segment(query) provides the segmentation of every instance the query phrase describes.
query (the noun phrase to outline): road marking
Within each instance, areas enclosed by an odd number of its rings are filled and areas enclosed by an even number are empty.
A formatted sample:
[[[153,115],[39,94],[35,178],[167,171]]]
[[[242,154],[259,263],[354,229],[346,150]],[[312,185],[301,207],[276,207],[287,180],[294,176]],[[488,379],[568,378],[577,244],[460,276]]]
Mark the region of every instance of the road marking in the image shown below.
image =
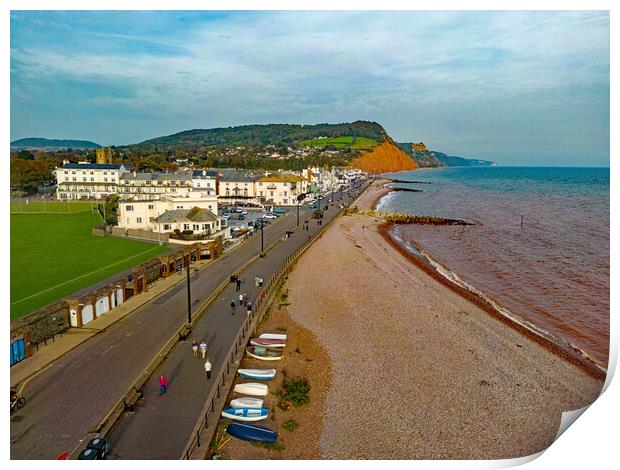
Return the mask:
[[[74,278],[34,294],[24,298],[18,300],[11,303],[10,305],[14,305],[23,301],[28,300],[67,284],[71,283],[82,278],[87,277],[99,271],[101,271],[115,265],[120,264],[130,259],[137,257],[146,253],[157,249],[159,247],[154,247],[152,248],[123,259],[119,261],[102,267],[91,272]]]

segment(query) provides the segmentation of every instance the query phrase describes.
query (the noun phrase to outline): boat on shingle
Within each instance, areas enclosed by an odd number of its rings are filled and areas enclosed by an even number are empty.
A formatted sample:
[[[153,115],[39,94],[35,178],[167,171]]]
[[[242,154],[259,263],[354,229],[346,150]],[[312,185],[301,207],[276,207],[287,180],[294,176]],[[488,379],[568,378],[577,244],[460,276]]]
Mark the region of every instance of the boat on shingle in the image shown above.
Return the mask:
[[[242,440],[269,443],[275,443],[279,434],[268,428],[251,423],[243,423],[231,422],[228,426],[226,430],[228,434]]]

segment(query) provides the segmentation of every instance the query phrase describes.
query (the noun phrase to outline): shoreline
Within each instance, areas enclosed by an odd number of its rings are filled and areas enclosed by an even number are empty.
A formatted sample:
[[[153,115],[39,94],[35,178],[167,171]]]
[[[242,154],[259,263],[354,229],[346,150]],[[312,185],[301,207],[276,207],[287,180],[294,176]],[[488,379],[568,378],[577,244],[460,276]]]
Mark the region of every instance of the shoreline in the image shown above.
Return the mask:
[[[467,300],[475,304],[523,335],[539,343],[551,352],[577,366],[596,379],[605,380],[608,370],[590,358],[586,352],[567,341],[540,330],[534,325],[528,327],[526,319],[519,321],[518,317],[512,317],[502,312],[486,298],[449,279],[443,275],[422,256],[413,253],[395,239],[391,232],[395,225],[386,221],[377,228],[384,240],[402,255],[419,268],[423,270],[437,281],[445,285]],[[383,187],[386,191],[374,198],[371,202],[370,208],[375,209],[383,197],[387,196],[393,189]],[[382,187],[386,183],[381,183]],[[420,251],[419,247],[414,247]]]

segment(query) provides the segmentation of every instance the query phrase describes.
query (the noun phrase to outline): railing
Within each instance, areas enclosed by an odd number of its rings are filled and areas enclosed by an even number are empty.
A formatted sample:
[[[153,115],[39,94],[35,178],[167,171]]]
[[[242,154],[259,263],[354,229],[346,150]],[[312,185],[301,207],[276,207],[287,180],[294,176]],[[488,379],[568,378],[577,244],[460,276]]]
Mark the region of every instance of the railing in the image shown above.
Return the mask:
[[[192,432],[192,439],[184,450],[181,458],[188,461],[204,443],[208,446],[217,427],[210,428],[210,418],[215,412],[215,419],[219,421],[219,406],[216,414],[216,400],[220,399],[223,391],[228,395],[228,388],[225,389],[226,379],[231,377],[231,367],[235,362],[235,358],[243,355],[244,347],[249,339],[249,334],[257,325],[264,316],[274,299],[278,283],[282,277],[290,268],[300,255],[304,253],[337,218],[346,210],[347,206],[338,210],[330,222],[323,226],[315,236],[308,240],[299,248],[289,255],[259,292],[251,313],[247,316],[238,332],[234,342],[226,355],[225,365],[216,378],[217,382],[217,387],[211,391],[206,400],[201,414],[202,418]],[[232,376],[233,378],[237,369],[233,369]]]

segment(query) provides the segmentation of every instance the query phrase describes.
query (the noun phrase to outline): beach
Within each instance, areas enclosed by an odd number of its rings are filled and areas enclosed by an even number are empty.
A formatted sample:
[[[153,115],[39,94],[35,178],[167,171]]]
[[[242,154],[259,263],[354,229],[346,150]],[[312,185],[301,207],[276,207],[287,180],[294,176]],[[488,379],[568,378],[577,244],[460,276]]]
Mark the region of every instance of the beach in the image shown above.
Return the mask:
[[[288,373],[303,374],[311,386],[310,403],[286,412],[302,424],[297,431],[278,430],[286,446],[281,452],[270,451],[235,440],[226,445],[224,452],[233,458],[400,459],[495,459],[520,457],[542,451],[554,441],[563,411],[578,409],[596,400],[604,380],[500,319],[435,278],[386,241],[382,222],[358,215],[340,217],[297,262],[285,284],[288,305],[274,306],[275,314],[266,321],[286,323],[290,337],[285,359],[276,364],[279,376],[284,368]],[[357,204],[361,208],[371,208],[386,191],[379,180],[363,194]],[[301,357],[306,350],[322,360],[321,368]],[[302,370],[303,361],[314,366]],[[292,440],[296,433],[304,438]],[[277,327],[273,322],[264,328]],[[277,420],[283,412],[276,410]]]

